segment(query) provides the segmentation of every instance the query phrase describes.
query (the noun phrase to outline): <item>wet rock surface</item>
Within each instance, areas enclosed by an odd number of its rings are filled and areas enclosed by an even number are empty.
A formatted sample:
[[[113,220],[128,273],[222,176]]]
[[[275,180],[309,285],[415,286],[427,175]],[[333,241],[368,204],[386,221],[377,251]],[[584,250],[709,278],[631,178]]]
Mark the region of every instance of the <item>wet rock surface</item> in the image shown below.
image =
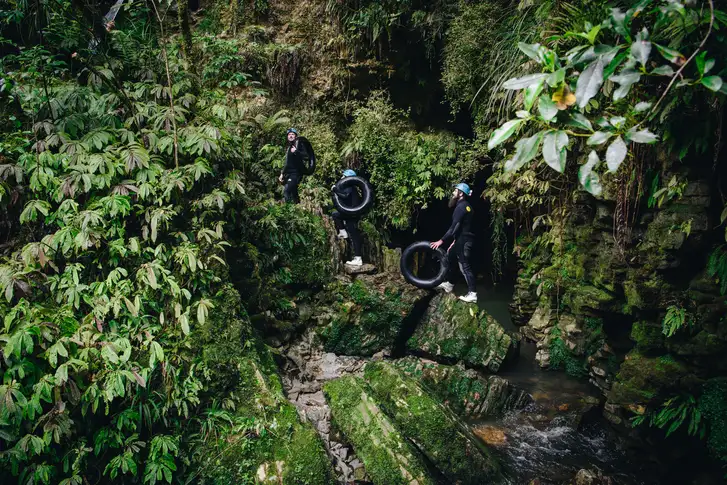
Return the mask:
[[[440,364],[435,361],[408,356],[395,362],[395,366],[406,374],[416,379],[442,402],[459,415],[468,419],[475,419],[500,415],[510,410],[523,408],[532,402],[532,397],[526,392],[512,385],[504,378],[497,376],[484,376],[471,369],[466,369],[461,366],[451,366]]]
[[[464,304],[451,294],[439,294],[432,299],[421,321],[413,335],[407,342],[407,349],[413,353],[445,359],[455,362],[463,362],[469,366],[496,372],[512,347],[513,339],[491,315],[474,305]]]
[[[282,367],[282,381],[285,392],[289,400],[296,408],[301,419],[311,422],[322,439],[327,452],[333,463],[335,472],[340,483],[352,483],[357,480],[363,480],[366,474],[362,460],[358,457],[351,446],[332,428],[330,407],[326,400],[323,389],[325,383],[342,376],[362,375],[362,368],[368,360],[362,358],[349,356],[340,356],[323,351],[313,331],[309,331],[294,344],[281,349],[286,358]]]

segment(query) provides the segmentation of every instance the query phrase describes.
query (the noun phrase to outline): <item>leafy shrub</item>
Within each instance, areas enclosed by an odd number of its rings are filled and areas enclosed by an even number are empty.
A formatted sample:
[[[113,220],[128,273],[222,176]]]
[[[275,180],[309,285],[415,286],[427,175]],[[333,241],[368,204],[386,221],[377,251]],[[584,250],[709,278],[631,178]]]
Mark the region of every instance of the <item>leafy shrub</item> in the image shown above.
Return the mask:
[[[403,121],[405,113],[394,108],[382,92],[372,94],[365,105],[355,110],[353,123],[348,134],[348,142],[343,149],[344,156],[350,157],[352,168],[360,168],[363,173],[368,174],[376,195],[377,204],[373,207],[378,226],[406,227],[411,223],[413,213],[433,199],[442,199],[449,196],[453,184],[461,180],[470,180],[478,169],[476,161],[459,159],[459,151],[462,146],[462,141],[451,135],[443,133],[422,133],[414,131]]]
[[[557,370],[563,369],[570,375],[576,377],[582,377],[587,374],[585,367],[584,362],[572,353],[561,336],[561,332],[559,328],[554,328],[551,332],[551,338],[549,347],[550,357],[550,365],[552,369]]]

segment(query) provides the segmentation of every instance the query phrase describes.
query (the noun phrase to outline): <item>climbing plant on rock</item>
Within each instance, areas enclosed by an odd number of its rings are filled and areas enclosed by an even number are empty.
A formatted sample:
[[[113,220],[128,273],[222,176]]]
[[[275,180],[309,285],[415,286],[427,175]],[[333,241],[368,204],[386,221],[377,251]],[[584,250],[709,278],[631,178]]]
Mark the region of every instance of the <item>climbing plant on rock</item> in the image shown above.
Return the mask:
[[[649,128],[656,117],[663,117],[683,89],[689,87],[725,94],[727,90],[720,75],[714,73],[723,68],[706,48],[712,32],[727,21],[723,12],[715,10],[712,0],[689,6],[676,1],[659,2],[643,0],[625,12],[617,8],[612,9],[610,16],[598,25],[586,23],[583,31],[566,33],[546,39],[545,45],[520,43],[519,47],[541,71],[505,81],[503,89],[522,91],[521,105],[515,117],[492,132],[488,144],[490,151],[518,134],[512,153],[504,164],[504,172],[515,172],[530,163],[543,161],[559,174],[565,171],[569,157],[579,153],[580,140],[584,141],[588,153],[578,171],[578,181],[585,190],[596,196],[602,193],[601,172],[604,165],[607,172],[615,173],[632,151],[635,144],[654,144],[661,138]],[[546,46],[561,41],[555,49]],[[573,46],[563,53],[561,46]]]

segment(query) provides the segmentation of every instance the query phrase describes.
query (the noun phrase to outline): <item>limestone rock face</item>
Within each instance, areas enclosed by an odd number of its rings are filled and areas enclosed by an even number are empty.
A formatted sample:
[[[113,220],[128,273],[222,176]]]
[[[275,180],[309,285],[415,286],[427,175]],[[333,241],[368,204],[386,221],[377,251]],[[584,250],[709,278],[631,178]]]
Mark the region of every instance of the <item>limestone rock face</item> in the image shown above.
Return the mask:
[[[429,293],[407,284],[401,277],[385,273],[373,275],[360,275],[350,284],[336,283],[329,288],[332,301],[319,334],[327,351],[342,355],[371,356],[379,352],[389,350],[402,330],[409,316],[417,313],[417,306],[426,303]]]
[[[342,431],[353,446],[358,456],[363,460],[367,473],[375,484],[407,485],[434,485],[435,481],[429,475],[418,453],[407,441],[394,424],[372,397],[365,383],[358,377],[346,376],[327,383],[323,388],[329,402],[334,423]]]
[[[482,444],[476,440],[465,424],[440,403],[433,398],[414,380],[406,377],[394,367],[384,362],[371,362],[364,369],[364,377],[372,392],[374,398],[381,404],[381,408],[390,416],[405,437],[410,440],[447,479],[448,483],[473,484],[490,483],[500,472],[496,461]]]
[[[421,322],[407,344],[408,349],[416,353],[464,362],[468,365],[496,372],[512,347],[513,339],[492,316],[481,310],[477,312],[476,307],[461,302],[451,294],[439,294],[432,299]]]
[[[522,408],[533,402],[530,395],[510,384],[507,380],[497,376],[483,376],[476,372],[457,366],[449,366],[426,360],[412,357],[406,357],[395,362],[394,365],[405,374],[418,380],[433,396],[446,405],[461,417],[475,419],[499,415],[509,410]]]

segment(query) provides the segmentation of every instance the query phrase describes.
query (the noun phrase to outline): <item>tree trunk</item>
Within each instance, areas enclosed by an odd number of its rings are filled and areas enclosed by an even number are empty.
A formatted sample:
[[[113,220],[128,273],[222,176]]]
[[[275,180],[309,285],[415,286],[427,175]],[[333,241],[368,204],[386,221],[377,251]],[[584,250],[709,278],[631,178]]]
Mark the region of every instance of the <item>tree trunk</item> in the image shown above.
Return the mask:
[[[182,48],[183,46],[183,52],[185,56],[190,63],[193,63],[192,54],[192,37],[189,18],[189,0],[177,0],[177,11],[179,27],[182,33],[183,39]]]

